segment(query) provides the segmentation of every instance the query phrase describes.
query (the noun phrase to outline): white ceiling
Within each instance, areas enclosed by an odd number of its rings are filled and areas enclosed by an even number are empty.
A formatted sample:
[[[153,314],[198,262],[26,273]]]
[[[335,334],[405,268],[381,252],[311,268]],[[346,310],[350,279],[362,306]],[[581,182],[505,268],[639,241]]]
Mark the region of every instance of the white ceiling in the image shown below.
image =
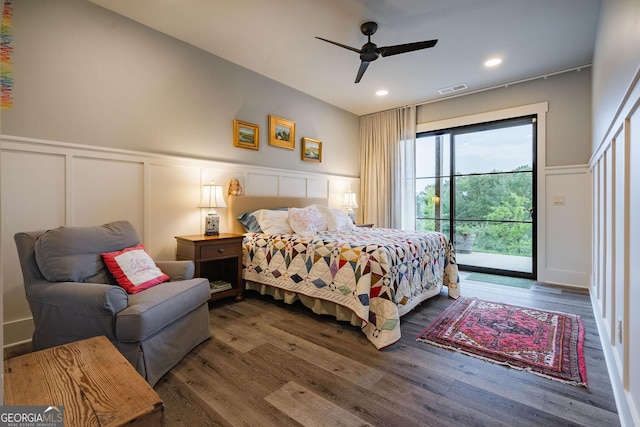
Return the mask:
[[[88,0],[96,4],[355,114],[362,115],[404,105],[417,104],[443,98],[437,90],[464,83],[469,87],[465,92],[475,91],[585,66],[591,64],[601,0],[222,0]],[[438,38],[438,44],[433,48],[378,59],[370,65],[359,84],[354,83],[360,60],[357,53],[317,40],[317,36],[358,48],[367,41],[360,31],[360,24],[373,20],[380,26],[372,39],[379,47]],[[501,57],[504,63],[493,69],[484,68],[484,60],[495,56]],[[390,93],[385,97],[377,97],[375,91],[385,88]]]

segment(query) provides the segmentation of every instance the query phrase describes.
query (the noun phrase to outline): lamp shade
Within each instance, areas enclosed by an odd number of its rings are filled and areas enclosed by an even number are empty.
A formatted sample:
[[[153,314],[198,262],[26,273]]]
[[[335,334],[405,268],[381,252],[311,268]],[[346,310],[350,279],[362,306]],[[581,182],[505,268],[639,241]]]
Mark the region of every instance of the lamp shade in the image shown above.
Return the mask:
[[[350,191],[349,191],[344,194],[343,203],[343,208],[358,208],[357,200],[356,198],[356,194]]]
[[[210,208],[227,207],[223,197],[223,191],[222,186],[218,185],[214,185],[213,180],[210,184],[204,184],[202,187],[202,198],[200,204],[197,206],[200,208]]]
[[[347,214],[351,220],[355,223],[355,214],[354,209],[358,207],[356,196],[357,195],[350,190],[344,194],[342,207],[347,209]]]

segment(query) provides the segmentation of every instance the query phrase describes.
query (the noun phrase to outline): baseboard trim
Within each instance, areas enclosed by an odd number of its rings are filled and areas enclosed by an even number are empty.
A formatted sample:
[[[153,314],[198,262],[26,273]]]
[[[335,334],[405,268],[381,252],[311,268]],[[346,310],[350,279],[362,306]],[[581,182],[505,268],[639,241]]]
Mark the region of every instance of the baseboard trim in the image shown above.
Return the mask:
[[[620,421],[622,427],[633,427],[639,424],[634,421],[640,419],[639,414],[633,412],[631,408],[630,400],[623,386],[616,364],[613,349],[609,342],[609,336],[603,320],[602,314],[599,309],[599,304],[594,292],[590,292],[591,303],[599,335],[612,388]]]
[[[30,342],[34,329],[35,329],[32,317],[5,322],[3,326],[4,342],[3,348],[6,349],[13,346]]]

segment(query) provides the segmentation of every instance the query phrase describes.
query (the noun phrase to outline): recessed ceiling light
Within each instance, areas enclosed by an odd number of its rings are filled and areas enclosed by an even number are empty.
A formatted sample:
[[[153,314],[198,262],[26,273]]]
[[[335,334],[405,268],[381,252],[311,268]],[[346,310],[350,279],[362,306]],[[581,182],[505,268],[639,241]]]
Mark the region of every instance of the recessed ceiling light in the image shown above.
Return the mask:
[[[377,96],[386,96],[388,93],[388,91],[386,90],[378,90],[376,93]]]
[[[483,64],[487,67],[494,67],[498,65],[502,62],[502,59],[500,58],[492,58],[488,60]]]

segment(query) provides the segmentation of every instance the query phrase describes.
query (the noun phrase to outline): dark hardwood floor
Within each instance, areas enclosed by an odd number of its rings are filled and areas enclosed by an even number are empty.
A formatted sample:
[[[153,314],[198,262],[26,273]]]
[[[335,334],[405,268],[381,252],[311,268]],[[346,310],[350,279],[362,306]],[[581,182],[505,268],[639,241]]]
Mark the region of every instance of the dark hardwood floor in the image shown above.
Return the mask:
[[[249,292],[243,301],[216,302],[210,306],[212,338],[199,346],[154,387],[164,401],[167,426],[562,426],[617,426],[619,420],[588,294],[581,291],[536,284],[529,290],[464,280],[460,283],[462,295],[577,314],[581,316],[586,330],[585,351],[589,387],[576,387],[416,341],[416,336],[453,301],[447,297],[446,290],[402,318],[402,340],[384,351],[377,351],[357,328],[324,316],[318,316],[299,304],[289,305]]]

